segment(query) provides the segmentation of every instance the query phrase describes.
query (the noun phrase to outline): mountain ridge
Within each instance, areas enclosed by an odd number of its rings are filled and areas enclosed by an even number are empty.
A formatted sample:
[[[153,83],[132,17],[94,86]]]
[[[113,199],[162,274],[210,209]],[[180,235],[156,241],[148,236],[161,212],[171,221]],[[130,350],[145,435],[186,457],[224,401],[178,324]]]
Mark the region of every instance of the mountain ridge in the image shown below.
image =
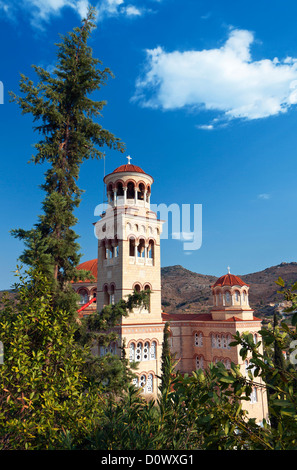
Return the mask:
[[[212,275],[207,275],[191,271],[180,265],[174,265],[161,268],[162,294],[162,302],[163,310],[169,313],[204,313],[208,312],[212,305],[212,296],[211,287],[219,277]],[[255,310],[255,315],[261,318],[270,318],[276,309],[281,310],[285,305],[284,299],[281,294],[278,294],[279,287],[276,282],[280,276],[289,285],[297,281],[297,262],[283,262],[278,265],[272,266],[256,272],[247,274],[236,274],[250,286],[249,297],[251,308]]]

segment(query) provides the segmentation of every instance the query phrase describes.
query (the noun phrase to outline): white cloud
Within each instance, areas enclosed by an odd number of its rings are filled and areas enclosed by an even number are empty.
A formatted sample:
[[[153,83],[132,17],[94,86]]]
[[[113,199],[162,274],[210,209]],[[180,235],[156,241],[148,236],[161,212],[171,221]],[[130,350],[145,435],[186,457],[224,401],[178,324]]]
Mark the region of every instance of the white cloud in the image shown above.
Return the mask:
[[[207,125],[197,125],[196,127],[200,129],[207,130],[212,130],[214,129],[214,125],[213,124],[209,124]]]
[[[39,29],[43,29],[45,24],[49,22],[52,17],[60,15],[65,8],[69,8],[76,12],[81,19],[86,17],[90,3],[89,0],[24,0],[21,2],[18,0],[13,0],[9,2],[0,0],[0,13],[3,12],[10,17],[13,10],[15,16],[19,10],[24,10],[31,18],[31,24]],[[100,22],[107,18],[116,17],[139,17],[151,10],[144,8],[139,8],[131,4],[125,5],[125,0],[102,0],[96,5],[97,15],[97,21]]]
[[[128,5],[125,10],[126,15],[129,16],[141,16],[142,14],[142,10],[139,9],[132,5]]]
[[[267,193],[263,193],[258,195],[258,199],[267,200],[271,198],[271,195]]]
[[[144,8],[139,8],[131,4],[126,6],[123,0],[103,0],[97,4],[98,18],[97,16],[99,22],[109,17],[123,16],[132,17],[139,17],[151,10]]]
[[[293,105],[297,104],[297,58],[288,57],[283,60],[276,58],[253,61],[250,48],[254,41],[254,35],[249,31],[236,29],[230,31],[228,39],[222,47],[216,49],[166,52],[161,46],[147,51],[147,57],[145,69],[142,77],[138,78],[136,82],[136,90],[132,100],[145,107],[160,108],[164,110],[182,109],[188,107],[215,111],[225,120],[240,118],[251,120],[263,118],[284,113]],[[213,122],[201,127],[209,130],[213,128],[213,124],[219,122],[217,117]]]
[[[23,7],[28,11],[31,16],[31,22],[34,27],[42,28],[44,23],[48,22],[52,16],[57,16],[61,14],[62,10],[66,7],[70,8],[75,11],[82,18],[86,17],[89,5],[88,0],[24,0]]]

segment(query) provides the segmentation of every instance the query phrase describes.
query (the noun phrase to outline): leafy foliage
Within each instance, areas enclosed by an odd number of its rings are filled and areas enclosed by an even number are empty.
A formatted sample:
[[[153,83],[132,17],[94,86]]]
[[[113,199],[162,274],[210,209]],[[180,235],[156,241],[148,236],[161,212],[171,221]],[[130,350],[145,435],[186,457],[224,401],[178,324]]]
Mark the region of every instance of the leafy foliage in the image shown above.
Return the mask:
[[[32,66],[40,81],[36,85],[27,77],[21,75],[20,86],[21,98],[11,92],[12,99],[18,103],[24,114],[31,114],[36,124],[34,128],[41,136],[41,140],[35,145],[36,153],[31,159],[35,164],[46,163],[45,181],[42,187],[46,194],[43,204],[43,212],[34,228],[30,230],[17,229],[12,231],[13,235],[24,241],[25,249],[20,260],[30,266],[35,266],[38,262],[48,279],[53,279],[51,287],[56,305],[64,309],[72,308],[75,313],[77,298],[69,282],[74,280],[90,278],[90,273],[75,270],[80,261],[78,237],[73,228],[77,221],[73,212],[80,205],[82,191],[77,185],[81,163],[90,158],[99,158],[103,155],[101,148],[105,146],[112,149],[123,151],[124,147],[120,140],[94,120],[100,118],[105,101],[92,101],[90,95],[100,89],[113,74],[108,68],[100,69],[101,61],[92,57],[92,49],[87,45],[94,27],[95,10],[91,7],[87,17],[80,26],[61,38],[61,42],[57,46],[57,64],[52,74],[40,67]]]
[[[0,369],[0,449],[46,449],[59,446],[59,436],[67,429],[78,442],[88,429],[94,424],[101,414],[97,394],[98,390],[86,389],[86,378],[83,373],[83,365],[87,356],[87,351],[76,343],[74,338],[75,326],[68,311],[56,309],[52,306],[52,300],[48,281],[41,272],[33,269],[26,275],[20,275],[20,281],[18,285],[18,299],[16,303],[8,299],[4,299],[0,315],[0,337],[4,347],[4,362]]]

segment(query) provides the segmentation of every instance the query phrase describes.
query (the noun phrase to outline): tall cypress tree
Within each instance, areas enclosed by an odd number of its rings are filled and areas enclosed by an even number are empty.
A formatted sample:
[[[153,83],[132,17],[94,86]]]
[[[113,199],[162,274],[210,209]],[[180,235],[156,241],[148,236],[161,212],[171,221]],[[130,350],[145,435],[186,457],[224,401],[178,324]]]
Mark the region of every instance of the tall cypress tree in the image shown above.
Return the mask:
[[[22,74],[20,84],[21,97],[11,93],[12,99],[20,105],[23,114],[31,114],[36,125],[34,129],[41,135],[41,139],[35,146],[37,153],[31,158],[34,163],[46,163],[49,167],[45,174],[45,181],[42,187],[46,194],[43,204],[43,213],[32,230],[17,229],[12,231],[13,235],[24,241],[25,249],[20,260],[30,266],[39,265],[47,277],[52,280],[53,298],[56,306],[76,310],[76,297],[68,281],[86,278],[88,273],[74,269],[80,260],[78,237],[73,228],[77,221],[73,212],[80,205],[82,191],[77,185],[81,163],[90,158],[102,158],[102,146],[124,152],[124,146],[120,140],[93,119],[100,117],[105,101],[93,101],[90,97],[91,93],[100,89],[112,75],[109,68],[100,69],[101,62],[92,56],[92,50],[88,45],[88,41],[94,28],[95,9],[91,7],[86,18],[81,25],[62,37],[58,47],[56,68],[52,74],[40,67],[33,66],[40,81],[36,85]]]
[[[163,336],[162,350],[161,361],[161,380],[160,391],[163,392],[169,386],[171,374],[171,364],[172,360],[169,343],[170,331],[169,323],[167,322],[166,322],[164,327]]]

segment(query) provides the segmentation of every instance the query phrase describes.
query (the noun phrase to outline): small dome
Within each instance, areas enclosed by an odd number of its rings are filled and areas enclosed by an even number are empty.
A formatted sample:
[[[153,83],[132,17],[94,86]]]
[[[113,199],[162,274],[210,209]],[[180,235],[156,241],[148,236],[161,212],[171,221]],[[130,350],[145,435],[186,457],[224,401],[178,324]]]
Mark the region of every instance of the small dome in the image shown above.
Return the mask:
[[[215,283],[212,287],[215,288],[213,287],[234,286],[248,286],[241,278],[235,275],[229,273],[220,277]]]
[[[113,173],[126,172],[134,172],[141,173],[145,174],[145,172],[139,167],[135,165],[131,164],[125,164],[120,166],[113,171]]]

